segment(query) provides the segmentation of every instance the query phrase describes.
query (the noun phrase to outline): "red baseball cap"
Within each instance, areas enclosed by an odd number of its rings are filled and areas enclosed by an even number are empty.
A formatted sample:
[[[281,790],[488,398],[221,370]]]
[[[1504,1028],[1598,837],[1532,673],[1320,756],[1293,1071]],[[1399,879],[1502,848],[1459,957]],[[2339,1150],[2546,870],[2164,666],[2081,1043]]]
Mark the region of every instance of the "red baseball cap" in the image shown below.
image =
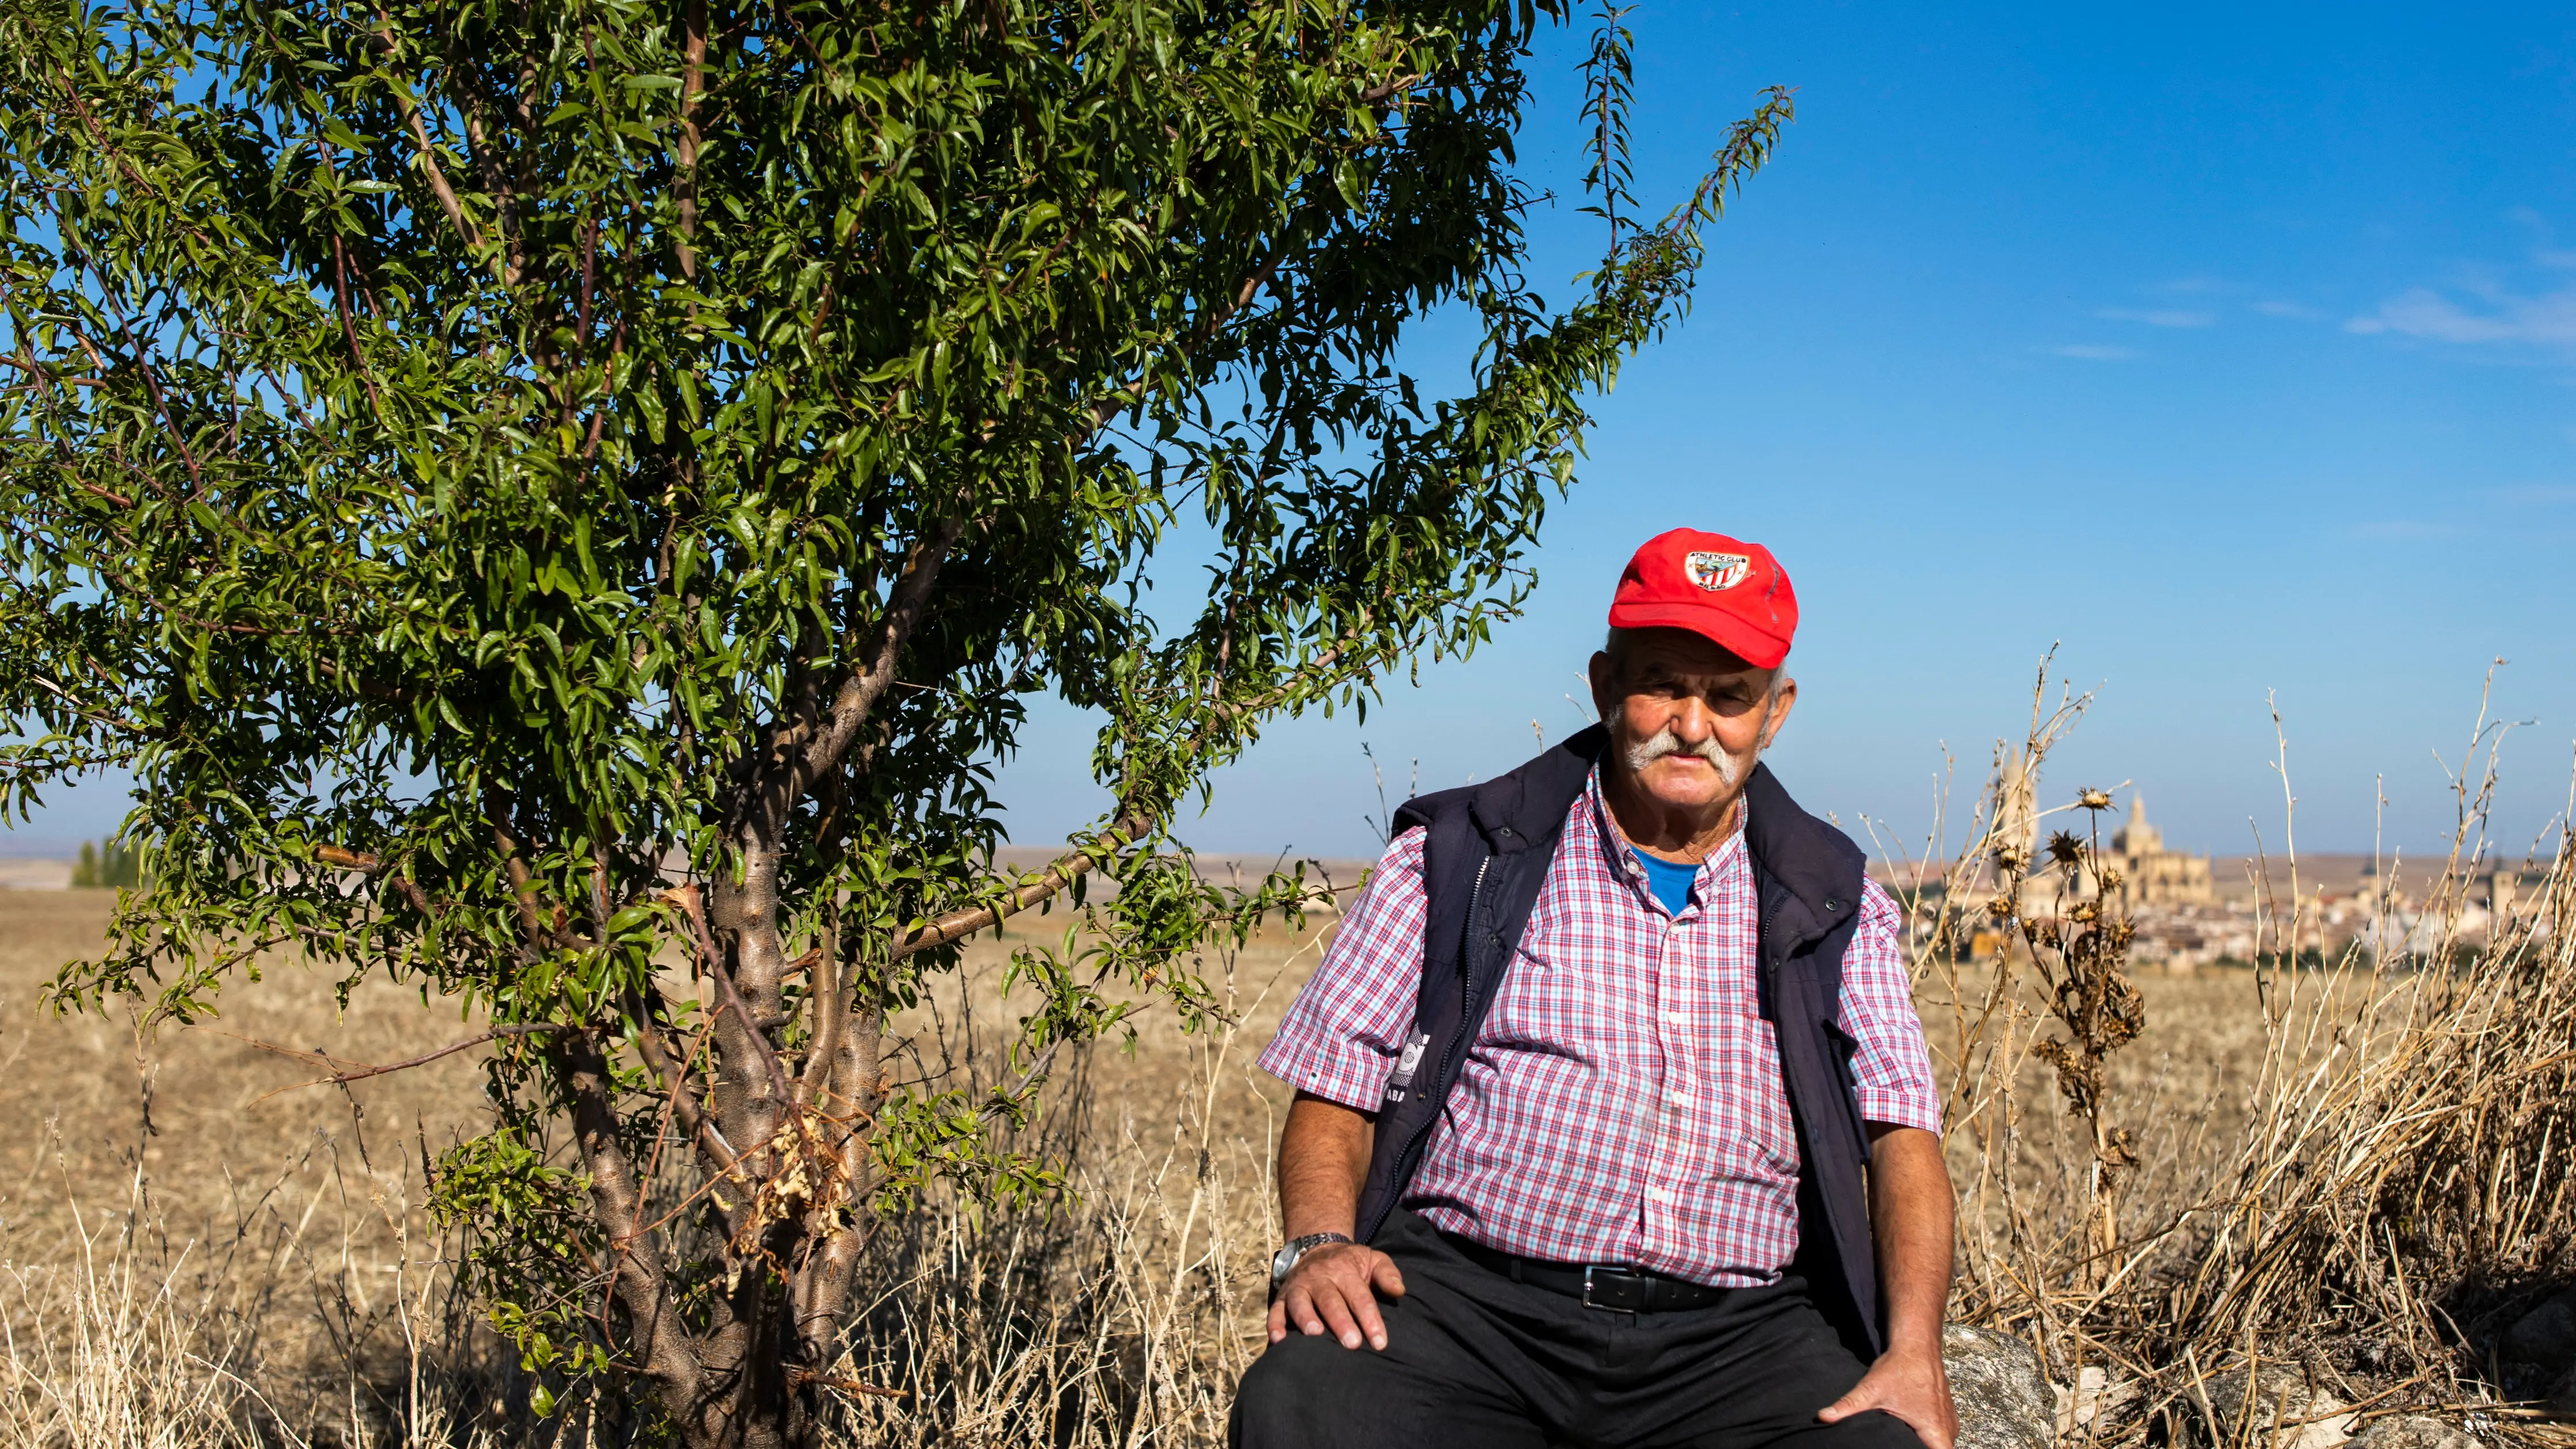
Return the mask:
[[[1614,628],[1676,627],[1699,633],[1759,668],[1777,668],[1789,652],[1799,616],[1789,579],[1766,548],[1726,536],[1677,528],[1653,538],[1638,549],[1621,575],[1607,621]]]

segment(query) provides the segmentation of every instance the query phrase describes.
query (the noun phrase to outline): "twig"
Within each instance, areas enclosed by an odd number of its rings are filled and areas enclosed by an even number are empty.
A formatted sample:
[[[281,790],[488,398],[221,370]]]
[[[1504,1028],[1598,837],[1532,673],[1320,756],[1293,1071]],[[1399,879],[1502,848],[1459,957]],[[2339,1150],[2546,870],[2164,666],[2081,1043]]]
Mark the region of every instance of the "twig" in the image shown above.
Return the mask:
[[[484,1032],[405,1060],[382,1065],[351,1062],[322,1053],[302,1051],[229,1032],[216,1032],[257,1049],[313,1064],[342,1069],[326,1077],[277,1089],[255,1100],[264,1101],[283,1093],[315,1085],[345,1085],[355,1081],[417,1067],[503,1037],[534,1034],[578,1031],[576,1027],[559,1023],[518,1023],[496,1026]]]
[[[787,1371],[787,1377],[796,1384],[815,1384],[842,1391],[889,1398],[907,1397],[907,1391],[873,1386],[853,1379],[831,1376],[791,1365]]]

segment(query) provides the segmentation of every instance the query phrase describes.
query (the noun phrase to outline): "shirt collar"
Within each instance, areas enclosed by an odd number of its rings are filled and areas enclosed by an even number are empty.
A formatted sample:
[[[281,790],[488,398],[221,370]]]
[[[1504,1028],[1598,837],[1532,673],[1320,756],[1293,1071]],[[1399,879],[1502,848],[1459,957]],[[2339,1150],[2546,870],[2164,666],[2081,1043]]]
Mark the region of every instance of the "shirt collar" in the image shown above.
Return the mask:
[[[1608,809],[1601,785],[1601,771],[1597,763],[1587,780],[1585,798],[1592,817],[1597,844],[1609,869],[1642,893],[1647,889],[1644,869],[1630,853],[1630,845]],[[1701,862],[1696,880],[1703,885],[1714,879],[1714,873],[1728,869],[1745,850],[1746,824],[1749,819],[1749,799],[1739,801],[1739,826]]]

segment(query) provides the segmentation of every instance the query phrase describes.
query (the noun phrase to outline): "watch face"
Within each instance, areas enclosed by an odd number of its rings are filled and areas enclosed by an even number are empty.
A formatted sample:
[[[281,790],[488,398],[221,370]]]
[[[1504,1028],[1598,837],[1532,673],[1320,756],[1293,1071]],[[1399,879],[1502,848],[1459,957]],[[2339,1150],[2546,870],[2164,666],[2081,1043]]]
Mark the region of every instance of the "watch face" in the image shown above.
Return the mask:
[[[1283,1247],[1274,1254],[1271,1270],[1272,1282],[1277,1283],[1285,1279],[1291,1269],[1298,1255],[1297,1249],[1292,1245]]]

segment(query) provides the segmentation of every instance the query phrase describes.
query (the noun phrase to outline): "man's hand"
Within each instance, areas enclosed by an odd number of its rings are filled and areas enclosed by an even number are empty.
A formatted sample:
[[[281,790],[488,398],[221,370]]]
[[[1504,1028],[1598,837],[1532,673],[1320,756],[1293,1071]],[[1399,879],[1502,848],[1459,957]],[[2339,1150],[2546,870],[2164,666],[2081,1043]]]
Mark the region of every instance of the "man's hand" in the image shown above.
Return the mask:
[[[1953,1449],[1959,1427],[1941,1354],[1942,1321],[1950,1281],[1953,1232],[1952,1190],[1936,1134],[1924,1129],[1871,1123],[1872,1157],[1869,1179],[1873,1224],[1886,1303],[1886,1349],[1854,1388],[1818,1415],[1820,1422],[1833,1423],[1870,1409],[1879,1409],[1909,1424],[1929,1449]]]
[[[1870,1409],[1879,1409],[1909,1424],[1929,1449],[1953,1449],[1958,1431],[1958,1422],[1943,1361],[1937,1352],[1893,1350],[1881,1356],[1853,1389],[1818,1414],[1819,1422],[1834,1423]]]
[[[1376,1295],[1398,1298],[1405,1292],[1401,1275],[1389,1256],[1360,1244],[1326,1244],[1299,1255],[1268,1314],[1269,1342],[1283,1342],[1291,1322],[1308,1337],[1331,1333],[1347,1349],[1358,1349],[1364,1338],[1372,1348],[1383,1350],[1389,1342]],[[1950,1449],[1946,1441],[1935,1449]]]

